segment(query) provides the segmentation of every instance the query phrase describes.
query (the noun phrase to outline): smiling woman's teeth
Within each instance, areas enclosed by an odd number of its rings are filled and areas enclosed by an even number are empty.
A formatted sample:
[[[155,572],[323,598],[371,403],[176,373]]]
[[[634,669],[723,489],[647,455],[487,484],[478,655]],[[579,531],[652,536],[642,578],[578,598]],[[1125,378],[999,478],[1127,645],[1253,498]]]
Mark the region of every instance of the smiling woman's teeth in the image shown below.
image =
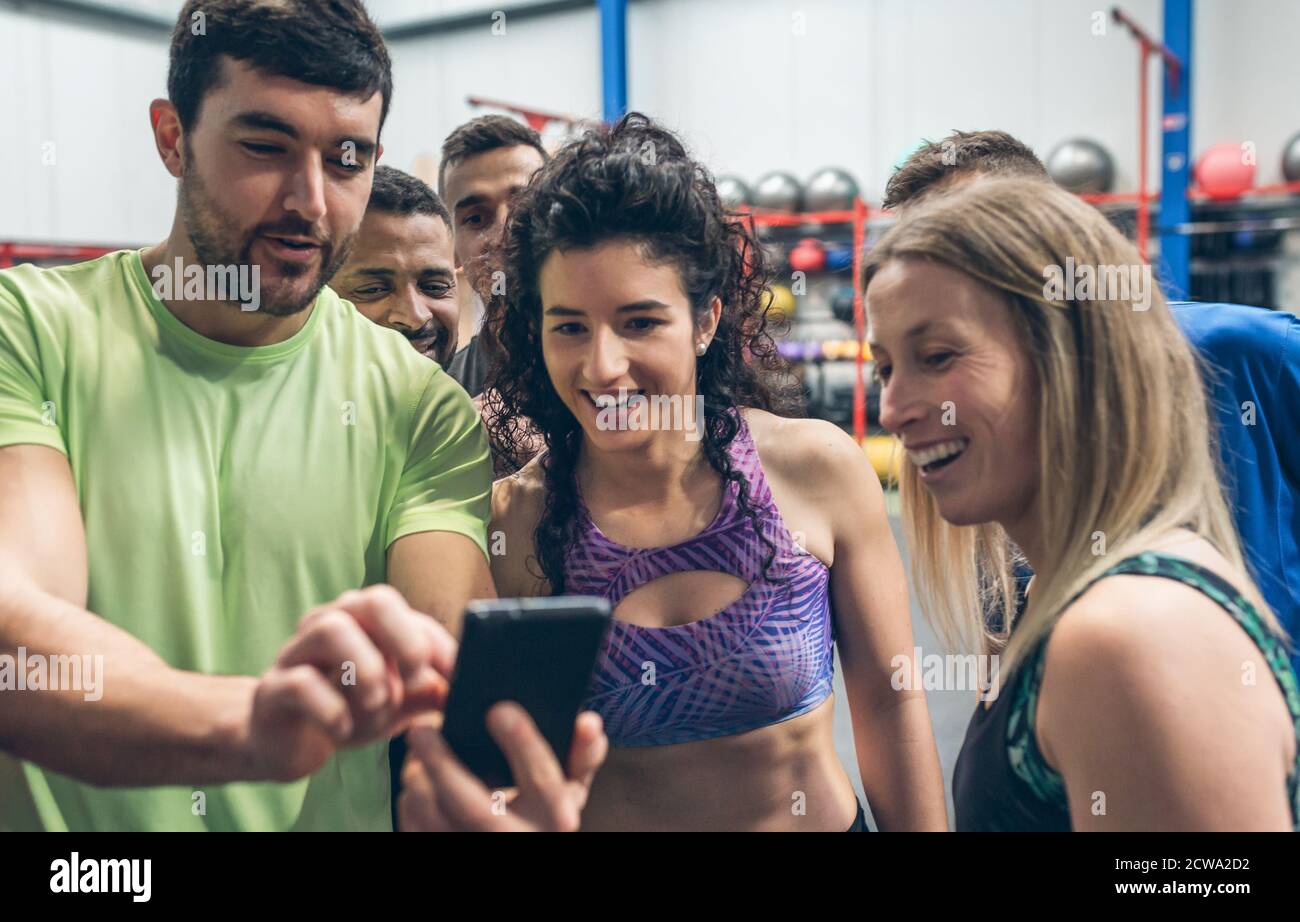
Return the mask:
[[[626,407],[630,399],[642,394],[642,390],[629,390],[622,394],[622,400],[618,395],[608,394],[593,394],[589,392],[584,392],[588,399],[599,409]]]
[[[941,462],[945,463],[954,459],[964,450],[969,440],[965,439],[955,439],[915,451],[908,451],[909,460],[915,465],[925,470]]]

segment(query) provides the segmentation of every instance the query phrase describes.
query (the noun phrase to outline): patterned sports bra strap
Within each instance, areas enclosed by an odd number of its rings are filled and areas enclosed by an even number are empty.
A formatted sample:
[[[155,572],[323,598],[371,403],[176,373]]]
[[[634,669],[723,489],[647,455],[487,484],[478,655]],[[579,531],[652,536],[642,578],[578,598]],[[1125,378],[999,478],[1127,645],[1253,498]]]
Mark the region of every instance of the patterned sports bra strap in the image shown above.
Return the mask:
[[[1098,576],[1096,581],[1113,575],[1143,575],[1173,579],[1201,592],[1225,609],[1244,630],[1260,650],[1281,689],[1299,742],[1300,738],[1300,688],[1285,645],[1281,638],[1270,630],[1255,608],[1233,585],[1213,571],[1185,558],[1152,552],[1145,552],[1124,559]],[[1034,734],[1037,700],[1044,670],[1047,641],[1046,636],[1038,643],[1013,681],[1012,712],[1008,723],[1007,746],[1008,758],[1014,772],[1045,800],[1064,796],[1063,780],[1043,759]],[[1300,751],[1298,747],[1295,767],[1288,779],[1288,791],[1292,806],[1293,819],[1300,830]]]
[[[1252,603],[1235,587],[1220,575],[1204,566],[1177,556],[1146,552],[1125,559],[1102,575],[1149,575],[1173,579],[1201,592],[1227,611],[1248,635],[1264,655],[1267,664],[1282,688],[1292,720],[1300,723],[1300,692],[1284,641],[1270,629]]]
[[[725,482],[717,515],[702,532],[670,546],[647,548],[629,548],[608,538],[595,523],[583,498],[578,496],[577,540],[567,553],[572,563],[584,562],[578,569],[586,574],[592,585],[576,579],[574,590],[602,594],[615,608],[629,593],[659,577],[681,572],[700,571],[724,572],[751,584],[762,575],[763,549],[748,518],[741,513],[737,497],[741,484]],[[775,508],[750,431],[742,415],[736,412],[739,428],[728,449],[734,469],[743,475],[751,503],[763,523],[764,532],[773,532],[770,524]]]
[[[742,413],[735,411],[739,429],[729,449],[733,463],[737,470],[743,474],[748,485],[751,501],[757,508],[764,509],[774,502],[767,484],[752,433]]]

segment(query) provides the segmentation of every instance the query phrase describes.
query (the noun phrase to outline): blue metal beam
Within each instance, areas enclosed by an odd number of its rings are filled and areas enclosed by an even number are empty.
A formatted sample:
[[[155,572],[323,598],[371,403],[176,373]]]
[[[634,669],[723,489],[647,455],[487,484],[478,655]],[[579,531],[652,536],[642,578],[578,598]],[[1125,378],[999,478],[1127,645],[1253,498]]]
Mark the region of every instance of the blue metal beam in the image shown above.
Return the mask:
[[[1161,276],[1165,282],[1167,295],[1172,299],[1184,299],[1190,296],[1190,237],[1176,229],[1190,221],[1190,203],[1187,196],[1193,167],[1191,147],[1194,68],[1193,63],[1193,34],[1194,0],[1164,0],[1164,42],[1183,63],[1175,86],[1166,72],[1164,83],[1162,129],[1162,175],[1159,220]]]
[[[627,112],[627,0],[597,0],[600,15],[603,115],[607,122],[615,121]]]

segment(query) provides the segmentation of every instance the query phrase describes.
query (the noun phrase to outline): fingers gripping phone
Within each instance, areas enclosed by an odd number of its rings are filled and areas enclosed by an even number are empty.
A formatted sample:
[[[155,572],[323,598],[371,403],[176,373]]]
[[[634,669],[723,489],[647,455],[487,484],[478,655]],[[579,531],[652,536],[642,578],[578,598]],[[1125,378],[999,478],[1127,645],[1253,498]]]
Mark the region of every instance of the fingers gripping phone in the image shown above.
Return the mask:
[[[588,692],[595,660],[611,618],[609,602],[597,597],[565,596],[475,601],[467,605],[458,657],[453,673],[442,733],[454,752],[488,787],[513,787],[514,781],[507,759],[488,732],[485,718],[492,705],[505,700],[515,701],[527,711],[563,766],[567,761],[576,717]]]

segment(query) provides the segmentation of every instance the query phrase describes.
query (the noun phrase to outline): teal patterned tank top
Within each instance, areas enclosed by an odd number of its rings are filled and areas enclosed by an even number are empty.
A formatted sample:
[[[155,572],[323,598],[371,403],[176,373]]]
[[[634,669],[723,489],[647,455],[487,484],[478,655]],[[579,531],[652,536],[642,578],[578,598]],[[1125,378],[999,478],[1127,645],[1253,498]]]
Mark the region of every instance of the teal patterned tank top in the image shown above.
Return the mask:
[[[1009,686],[990,708],[976,707],[954,774],[954,795],[958,830],[1065,830],[1071,827],[1063,777],[1048,765],[1039,748],[1034,730],[1037,704],[1045,663],[1048,637],[1041,640],[1014,673]],[[1229,613],[1257,646],[1282,691],[1298,741],[1296,762],[1286,780],[1294,830],[1300,830],[1300,686],[1283,640],[1269,630],[1254,607],[1231,584],[1209,569],[1180,557],[1148,552],[1129,557],[1099,575],[1098,580],[1112,575],[1143,575],[1174,579],[1203,593]]]

